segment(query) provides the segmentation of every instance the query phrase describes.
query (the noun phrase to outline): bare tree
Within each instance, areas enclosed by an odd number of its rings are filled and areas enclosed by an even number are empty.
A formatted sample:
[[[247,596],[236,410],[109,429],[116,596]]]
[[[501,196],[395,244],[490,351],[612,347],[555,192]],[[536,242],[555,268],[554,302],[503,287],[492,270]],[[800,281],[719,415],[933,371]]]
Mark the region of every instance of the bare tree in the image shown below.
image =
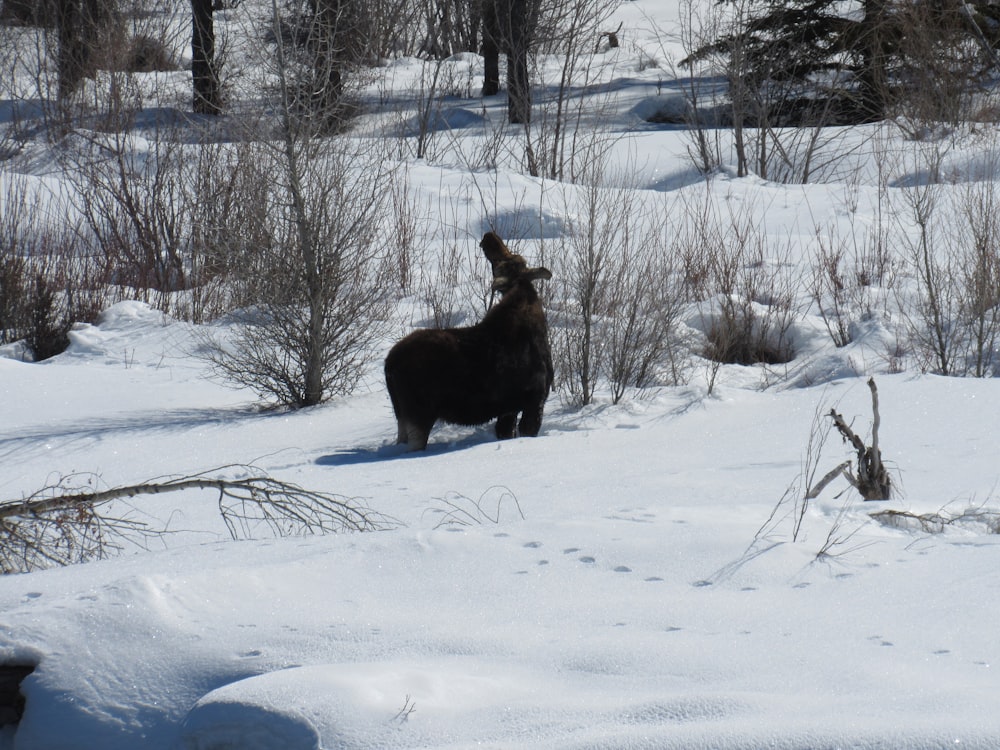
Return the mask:
[[[97,66],[99,55],[115,48],[110,34],[119,23],[116,0],[57,0],[58,46],[58,98],[60,102],[67,102],[82,80],[93,75]]]
[[[191,0],[192,18],[192,58],[193,108],[196,113],[214,115],[222,112],[221,89],[215,54],[215,33],[213,19],[213,0]]]
[[[508,122],[521,124],[530,122],[532,101],[529,73],[529,55],[534,45],[542,0],[483,0],[483,39],[482,52],[485,63],[483,94],[487,96],[495,94],[499,91],[499,55],[503,51],[508,57],[507,70]]]
[[[316,405],[332,395],[351,392],[375,352],[374,345],[387,326],[391,284],[389,240],[382,234],[381,211],[390,198],[391,166],[363,139],[324,136],[330,123],[326,114],[305,117],[297,108],[297,86],[281,33],[276,33],[277,140],[260,144],[256,157],[270,176],[265,204],[251,214],[267,225],[255,234],[269,243],[259,248],[243,282],[254,290],[259,304],[241,319],[228,341],[217,340],[205,349],[220,376],[291,407]],[[279,21],[276,3],[272,8],[274,24]]]

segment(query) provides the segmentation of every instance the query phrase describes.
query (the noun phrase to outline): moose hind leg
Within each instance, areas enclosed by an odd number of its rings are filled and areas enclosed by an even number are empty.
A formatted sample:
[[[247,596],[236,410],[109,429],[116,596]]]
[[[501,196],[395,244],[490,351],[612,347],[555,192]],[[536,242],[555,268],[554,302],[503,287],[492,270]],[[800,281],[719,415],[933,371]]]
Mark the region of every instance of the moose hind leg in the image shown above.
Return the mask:
[[[515,435],[515,427],[517,415],[516,412],[500,415],[497,419],[495,429],[496,435],[498,439],[512,439]]]

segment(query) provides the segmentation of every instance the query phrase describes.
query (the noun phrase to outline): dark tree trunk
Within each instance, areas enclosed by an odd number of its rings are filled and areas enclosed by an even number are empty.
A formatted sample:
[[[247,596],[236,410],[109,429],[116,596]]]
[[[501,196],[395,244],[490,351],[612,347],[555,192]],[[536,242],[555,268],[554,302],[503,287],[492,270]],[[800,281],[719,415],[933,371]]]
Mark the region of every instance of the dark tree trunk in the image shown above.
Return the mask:
[[[54,0],[3,0],[0,12],[0,17],[4,22],[49,28],[55,28],[57,24],[57,8]]]
[[[865,0],[861,33],[863,54],[860,81],[860,106],[863,120],[878,121],[885,117],[889,92],[889,85],[887,72],[889,55],[887,33],[887,14],[885,0]]]
[[[482,91],[482,96],[492,96],[497,94],[500,88],[499,59],[502,35],[499,15],[500,9],[498,0],[483,0],[482,15],[482,42],[480,50],[484,60],[484,81]]]
[[[58,81],[58,100],[64,103],[76,89],[84,77],[89,66],[89,51],[84,36],[84,23],[83,0],[59,0],[58,17],[58,59],[57,63]]]
[[[213,0],[191,0],[192,14],[192,68],[193,90],[193,109],[197,114],[218,115],[222,110],[221,93],[218,75],[215,66],[215,39],[213,19]]]
[[[84,78],[94,76],[98,65],[98,53],[103,52],[107,61],[114,45],[112,30],[118,21],[115,0],[56,0],[56,9],[59,44],[57,66],[59,102],[64,102],[77,88]]]
[[[529,123],[531,118],[531,95],[528,68],[528,53],[531,47],[533,32],[533,0],[509,0],[507,10],[507,25],[509,36],[507,48],[508,60],[507,78],[508,90],[508,119],[510,123]]]
[[[342,118],[344,85],[341,67],[350,56],[350,48],[358,46],[351,44],[350,35],[358,30],[351,28],[351,9],[349,0],[311,0],[313,15],[308,42],[313,58],[313,71],[312,90],[309,94],[310,100],[308,105],[311,112],[322,120],[324,129],[335,129]]]

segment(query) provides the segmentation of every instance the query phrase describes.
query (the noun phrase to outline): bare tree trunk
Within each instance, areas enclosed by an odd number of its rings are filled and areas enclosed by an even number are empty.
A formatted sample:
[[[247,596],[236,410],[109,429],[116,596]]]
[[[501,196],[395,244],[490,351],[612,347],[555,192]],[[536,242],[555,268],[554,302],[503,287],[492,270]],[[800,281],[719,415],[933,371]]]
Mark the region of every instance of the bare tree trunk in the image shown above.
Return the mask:
[[[213,21],[213,0],[191,0],[192,12],[192,68],[193,90],[193,110],[199,114],[216,115],[221,113],[222,109],[220,85],[215,63],[215,37]]]
[[[58,79],[58,98],[60,102],[66,102],[86,75],[90,60],[90,52],[85,38],[84,7],[85,0],[59,0],[58,17],[58,59],[57,63]]]
[[[528,62],[528,53],[532,44],[534,31],[534,12],[535,0],[509,0],[507,25],[509,30],[507,79],[508,85],[508,122],[526,124],[531,122],[531,95]]]
[[[864,0],[864,17],[862,21],[861,38],[863,57],[860,85],[860,106],[865,120],[874,121],[884,118],[887,110],[888,88],[887,60],[888,56],[885,25],[887,17],[886,0]]]
[[[499,60],[500,51],[501,29],[499,16],[500,10],[498,0],[483,0],[482,23],[482,42],[480,50],[484,60],[484,81],[482,91],[482,96],[492,96],[497,94],[500,89]]]
[[[353,11],[350,0],[310,0],[313,10],[313,16],[309,31],[307,43],[313,57],[313,79],[311,83],[309,110],[314,116],[321,118],[322,129],[331,132],[337,129],[343,117],[344,80],[342,67],[352,57],[358,45],[350,42],[351,35],[360,33],[360,29],[352,28]]]

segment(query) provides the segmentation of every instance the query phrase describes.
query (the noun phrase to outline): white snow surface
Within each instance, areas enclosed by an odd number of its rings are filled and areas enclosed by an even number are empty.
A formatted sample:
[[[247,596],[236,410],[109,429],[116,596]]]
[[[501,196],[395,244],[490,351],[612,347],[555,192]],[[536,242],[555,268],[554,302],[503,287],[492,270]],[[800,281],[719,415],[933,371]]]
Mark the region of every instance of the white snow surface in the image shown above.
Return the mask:
[[[887,527],[870,518],[873,511],[1000,510],[998,379],[945,378],[888,368],[878,323],[843,349],[835,349],[815,315],[796,324],[796,360],[777,369],[725,366],[711,395],[700,368],[689,385],[636,391],[614,406],[605,390],[585,409],[551,396],[540,437],[497,442],[490,428],[437,427],[425,454],[401,453],[378,362],[358,393],[298,412],[261,410],[250,392],[220,386],[196,356],[200,331],[137,302],[121,302],[73,332],[69,351],[40,365],[0,357],[0,500],[18,499],[65,475],[92,474],[106,487],[210,471],[232,476],[248,463],[302,487],[349,497],[399,522],[388,531],[232,541],[218,516],[214,494],[203,491],[131,499],[131,518],[166,520],[172,534],[109,560],[0,578],[0,662],[37,665],[22,686],[27,708],[21,724],[0,729],[0,750],[167,750],[389,748],[923,749],[1000,747],[1000,536],[971,524],[936,533]],[[632,131],[620,154],[633,182],[667,203],[683,191],[706,191],[719,206],[759,213],[764,229],[803,258],[815,226],[864,217],[874,203],[873,166],[861,151],[872,131],[851,133],[858,184],[782,185],[721,174],[700,182],[677,129],[652,127]],[[809,505],[795,541],[791,508],[778,502],[801,473],[813,420],[834,406],[866,437],[872,425],[868,375],[878,380],[882,447],[898,491],[888,503],[863,503],[845,481],[837,481]],[[523,227],[529,212],[537,234],[520,234],[526,256],[568,219],[551,186],[501,169],[490,196],[497,217]],[[625,4],[621,13],[639,39],[617,64],[635,73],[617,105],[624,123],[655,89],[664,70],[641,72],[633,59],[657,0]],[[459,168],[415,162],[407,176],[426,195],[459,194],[470,174]],[[954,152],[955,169],[976,180],[991,161],[972,145]],[[820,474],[852,456],[834,435],[822,449]],[[485,224],[470,199],[469,245]],[[899,160],[898,185],[919,177],[919,168]],[[446,118],[475,131],[477,118]],[[858,199],[854,217],[844,209],[846,194]]]
[[[976,529],[933,535],[887,528],[868,519],[871,504],[829,496],[811,504],[800,540],[791,543],[791,518],[776,526],[765,544],[745,553],[799,467],[814,411],[821,401],[861,416],[871,407],[863,379],[842,379],[818,388],[760,391],[728,386],[708,399],[695,388],[662,389],[653,398],[580,410],[553,406],[540,438],[495,442],[487,430],[441,430],[425,455],[400,454],[387,446],[395,427],[382,389],[298,413],[260,413],[203,377],[183,351],[191,329],[137,303],[121,303],[100,324],[77,332],[70,352],[40,366],[0,359],[7,423],[1,443],[4,495],[16,496],[59,472],[93,470],[110,486],[248,460],[299,485],[359,498],[404,524],[390,531],[232,542],[214,522],[211,493],[133,501],[137,513],[169,514],[177,536],[162,548],[74,567],[0,578],[0,657],[39,665],[23,686],[28,708],[19,728],[4,739],[11,748],[656,747],[993,747],[1000,736],[997,691],[1000,538]],[[905,489],[892,508],[922,510],[989,501],[997,479],[995,381],[902,375],[880,377],[884,448]],[[476,503],[492,518],[468,525],[440,525],[444,511],[456,506],[477,514]],[[820,560],[816,556],[837,518],[853,536]],[[843,456],[829,447],[831,467]]]

